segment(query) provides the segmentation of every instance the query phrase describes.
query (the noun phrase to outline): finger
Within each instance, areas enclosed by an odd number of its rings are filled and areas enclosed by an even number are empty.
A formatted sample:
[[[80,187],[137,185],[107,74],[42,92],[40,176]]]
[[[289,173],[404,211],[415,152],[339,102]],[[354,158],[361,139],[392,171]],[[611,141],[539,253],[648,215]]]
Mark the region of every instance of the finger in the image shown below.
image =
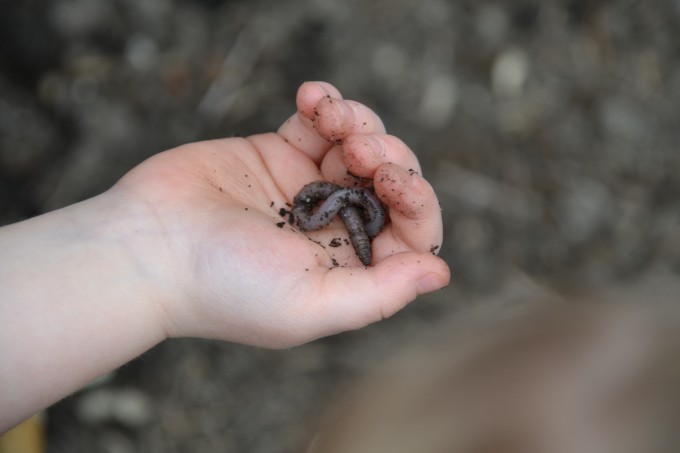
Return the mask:
[[[406,252],[385,259],[372,268],[334,268],[322,276],[323,282],[316,288],[322,292],[317,298],[319,302],[318,309],[323,311],[322,317],[331,323],[328,327],[332,333],[359,328],[391,316],[400,310],[419,295],[431,292],[448,285],[450,278],[450,271],[447,265],[442,259],[426,253]]]
[[[262,163],[271,177],[275,187],[266,192],[276,201],[281,196],[287,201],[291,201],[295,195],[305,184],[323,178],[316,164],[299,152],[282,141],[274,133],[249,136],[248,140],[262,159]]]
[[[372,110],[357,102],[343,100],[339,91],[330,84],[323,82],[307,82],[299,88],[296,100],[298,112],[287,120],[279,129],[278,133],[289,143],[308,156],[318,164],[331,147],[353,133],[364,132],[362,133],[384,132],[384,126],[381,120]]]
[[[365,185],[361,178],[353,175],[349,172],[344,161],[343,150],[343,145],[336,145],[327,153],[320,165],[320,169],[324,179],[346,187],[353,187]]]
[[[302,116],[310,120],[313,120],[315,115],[314,110],[321,99],[326,97],[330,97],[336,99],[342,99],[342,95],[338,89],[329,83],[321,81],[315,82],[304,82],[299,88],[296,97],[296,103],[298,111]]]
[[[374,182],[375,191],[379,199],[388,207],[391,223],[382,234],[375,238],[374,245],[377,260],[400,250],[394,248],[396,244],[402,244],[408,249],[423,252],[430,252],[437,253],[442,243],[442,225],[441,210],[436,196],[430,184],[415,171],[408,171],[397,165],[390,163],[382,165],[376,170]]]
[[[345,186],[357,185],[357,177],[368,178],[373,178],[376,171],[379,166],[389,162],[396,164],[412,172],[421,173],[421,168],[417,158],[410,148],[397,137],[380,133],[375,134],[354,134],[347,137],[343,142],[341,146],[337,146],[328,152],[321,165],[321,171],[326,179]]]
[[[333,86],[325,82],[305,82],[299,87],[296,97],[297,112],[284,122],[277,132],[286,141],[300,151],[304,153],[318,164],[323,156],[332,146],[325,138],[321,137],[314,128],[314,109],[320,100],[329,96],[338,99],[342,98],[340,92]]]
[[[372,178],[380,165],[390,162],[413,172],[421,173],[421,167],[415,155],[407,145],[397,137],[386,134],[373,134],[367,135],[358,134],[347,137],[343,143],[343,158],[348,170],[355,175],[368,178]]]
[[[385,128],[381,120],[377,114],[367,107],[362,104],[355,101],[337,99],[330,97],[325,97],[318,102],[314,110],[314,127],[321,137],[332,143],[340,143],[347,137],[352,134],[361,134],[384,133]]]

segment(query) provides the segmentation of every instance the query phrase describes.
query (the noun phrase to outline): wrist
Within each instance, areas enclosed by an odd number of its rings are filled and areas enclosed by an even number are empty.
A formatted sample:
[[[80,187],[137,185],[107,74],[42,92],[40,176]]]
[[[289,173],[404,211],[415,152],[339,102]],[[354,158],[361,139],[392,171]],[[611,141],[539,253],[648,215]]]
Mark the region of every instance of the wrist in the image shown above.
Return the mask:
[[[179,282],[174,276],[177,272],[175,268],[177,260],[172,257],[171,247],[163,230],[163,226],[146,203],[134,195],[114,187],[106,192],[83,203],[84,207],[76,216],[80,219],[77,227],[93,251],[92,259],[99,260],[107,265],[107,272],[100,275],[102,287],[119,293],[114,297],[120,298],[123,307],[129,304],[128,309],[138,317],[145,320],[145,330],[154,335],[160,341],[169,337],[169,333],[172,329],[168,307],[179,292]]]
[[[157,290],[146,262],[159,258],[141,246],[144,232],[154,229],[140,206],[136,206],[119,193],[110,191],[90,200],[0,229],[0,318],[11,321],[0,323],[0,348],[3,352],[3,359],[0,363],[0,430],[67,395],[93,379],[118,367],[146,351],[165,338],[164,319]]]

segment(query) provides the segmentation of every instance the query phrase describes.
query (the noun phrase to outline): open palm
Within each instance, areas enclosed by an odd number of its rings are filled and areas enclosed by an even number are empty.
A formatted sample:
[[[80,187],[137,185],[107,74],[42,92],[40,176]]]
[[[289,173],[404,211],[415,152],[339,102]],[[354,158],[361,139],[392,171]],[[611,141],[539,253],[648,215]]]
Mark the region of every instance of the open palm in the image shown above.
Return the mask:
[[[157,229],[148,232],[150,253],[156,258],[154,272],[160,274],[157,291],[168,295],[164,302],[171,336],[201,336],[272,347],[285,347],[340,331],[357,328],[393,314],[418,295],[447,285],[450,273],[445,263],[434,255],[442,240],[441,216],[434,192],[421,176],[417,159],[403,142],[386,134],[381,121],[371,110],[355,102],[342,100],[339,92],[328,83],[312,82],[302,85],[297,96],[298,112],[282,125],[277,133],[195,143],[158,154],[132,170],[114,188],[144,201]],[[320,231],[302,235],[279,214],[289,208],[295,194],[308,182],[324,179],[345,185],[357,184],[358,177],[372,179],[377,195],[389,209],[390,222],[373,242],[373,266],[365,268],[346,241],[329,245],[334,238],[347,239],[347,231],[338,219]]]

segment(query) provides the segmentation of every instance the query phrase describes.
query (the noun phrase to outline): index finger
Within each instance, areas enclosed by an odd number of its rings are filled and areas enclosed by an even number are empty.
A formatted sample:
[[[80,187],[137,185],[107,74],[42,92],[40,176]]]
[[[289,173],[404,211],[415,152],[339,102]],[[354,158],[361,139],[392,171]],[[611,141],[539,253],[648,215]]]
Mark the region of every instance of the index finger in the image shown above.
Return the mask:
[[[330,149],[338,142],[353,133],[371,133],[384,131],[384,126],[378,116],[369,108],[358,102],[343,100],[339,91],[330,84],[323,82],[306,82],[299,88],[296,98],[296,102],[298,111],[285,122],[278,130],[278,134],[291,145],[309,157],[318,165]]]

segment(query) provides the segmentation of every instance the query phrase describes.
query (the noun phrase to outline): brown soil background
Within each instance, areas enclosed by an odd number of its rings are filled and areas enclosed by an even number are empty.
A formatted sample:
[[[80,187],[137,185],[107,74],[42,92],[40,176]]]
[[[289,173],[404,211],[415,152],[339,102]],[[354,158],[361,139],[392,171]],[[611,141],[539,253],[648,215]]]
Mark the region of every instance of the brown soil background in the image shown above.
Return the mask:
[[[295,89],[305,80],[327,80],[339,87],[346,97],[366,103],[381,115],[388,129],[413,147],[443,206],[445,239],[441,255],[453,267],[453,284],[446,290],[424,297],[393,318],[363,330],[339,335],[284,352],[197,340],[170,340],[109,376],[107,380],[72,396],[48,410],[48,452],[299,452],[309,438],[314,421],[340,388],[393,350],[422,336],[437,319],[479,298],[497,295],[518,270],[554,287],[578,288],[633,280],[652,269],[677,269],[680,264],[680,63],[680,4],[676,1],[392,1],[80,0],[4,2],[0,20],[0,224],[10,223],[90,197],[110,187],[127,170],[154,153],[189,141],[275,130],[294,110]],[[132,409],[99,417],[87,410],[110,397],[128,400]]]

